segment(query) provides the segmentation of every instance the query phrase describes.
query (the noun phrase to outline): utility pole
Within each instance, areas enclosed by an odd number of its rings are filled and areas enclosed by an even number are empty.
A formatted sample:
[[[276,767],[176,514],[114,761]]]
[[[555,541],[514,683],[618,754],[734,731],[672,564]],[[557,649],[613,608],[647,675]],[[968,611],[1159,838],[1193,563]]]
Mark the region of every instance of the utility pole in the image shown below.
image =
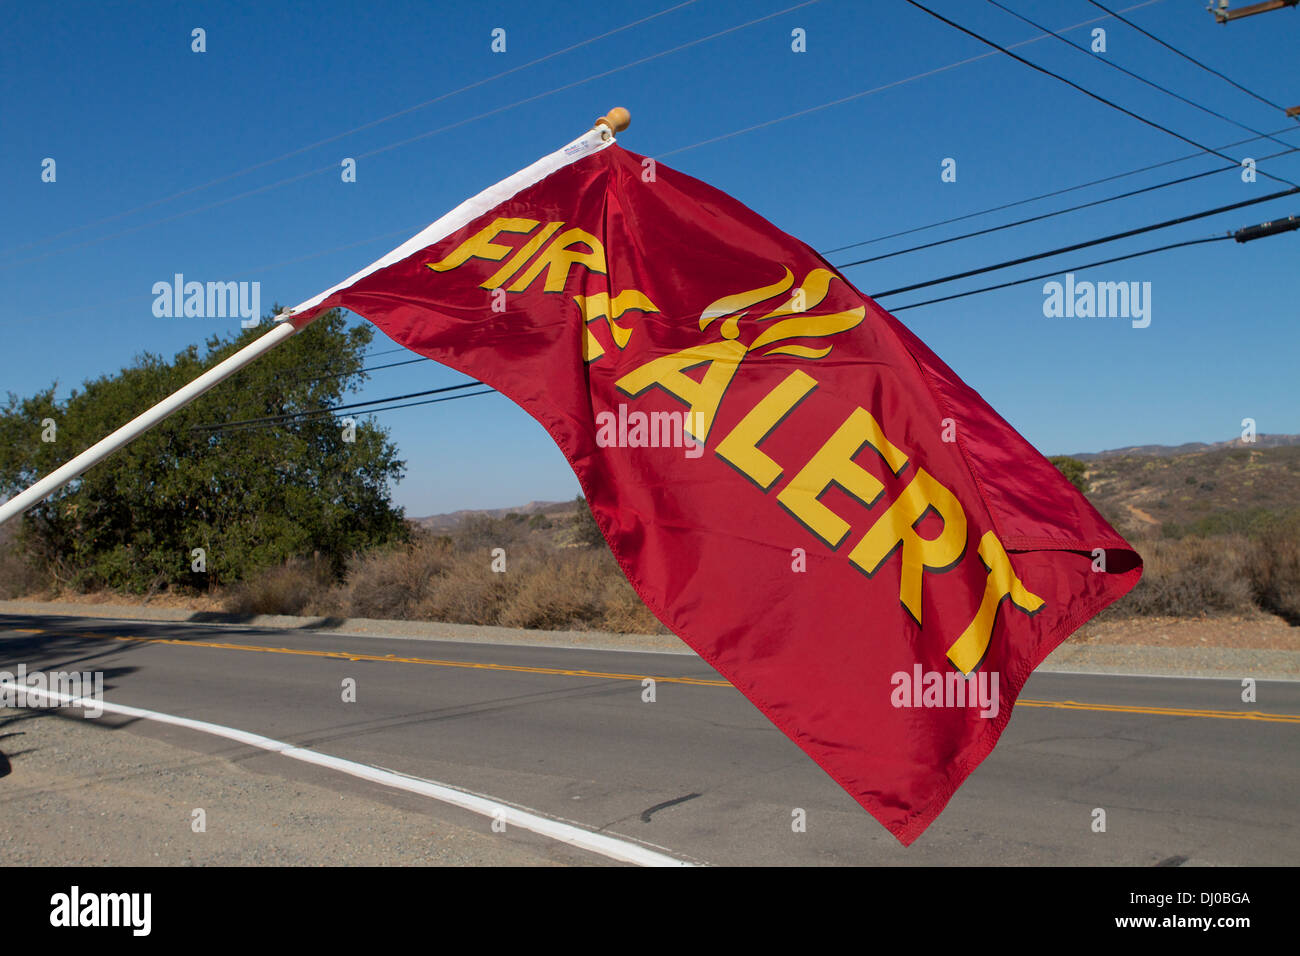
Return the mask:
[[[1233,10],[1228,9],[1228,0],[1218,0],[1217,9],[1213,2],[1207,8],[1214,16],[1218,23],[1225,24],[1230,21],[1262,13],[1269,12],[1287,7],[1296,7],[1300,0],[1266,0]]]
[[[1228,4],[1229,0],[1217,0],[1217,8],[1213,2],[1206,8],[1212,13],[1219,24],[1224,25],[1230,21],[1258,14],[1269,12],[1287,7],[1295,7],[1300,4],[1300,0],[1266,0],[1233,10],[1229,9]],[[1290,107],[1285,111],[1287,116],[1300,120],[1300,106]]]

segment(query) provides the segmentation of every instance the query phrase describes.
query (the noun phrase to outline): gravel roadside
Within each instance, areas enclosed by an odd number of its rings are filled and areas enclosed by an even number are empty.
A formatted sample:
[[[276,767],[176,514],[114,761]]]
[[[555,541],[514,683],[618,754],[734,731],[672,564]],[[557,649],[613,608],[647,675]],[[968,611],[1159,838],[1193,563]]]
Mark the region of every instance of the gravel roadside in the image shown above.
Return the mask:
[[[384,865],[447,866],[530,866],[599,861],[574,858],[576,852],[552,852],[536,837],[493,834],[485,817],[480,830],[450,823],[415,809],[380,802],[351,787],[341,791],[273,773],[257,773],[240,764],[240,748],[229,749],[228,756],[198,753],[112,724],[107,716],[96,720],[29,710],[0,721],[0,858],[6,866],[361,866]],[[193,832],[194,810],[204,810],[205,832]]]

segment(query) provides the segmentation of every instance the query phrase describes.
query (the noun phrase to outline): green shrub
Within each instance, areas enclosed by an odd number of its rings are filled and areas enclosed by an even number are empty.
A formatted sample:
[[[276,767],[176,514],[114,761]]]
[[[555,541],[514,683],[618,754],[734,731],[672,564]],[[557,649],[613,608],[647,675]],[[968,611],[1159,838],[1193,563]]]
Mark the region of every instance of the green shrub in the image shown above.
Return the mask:
[[[1048,459],[1079,491],[1086,494],[1088,490],[1088,484],[1086,477],[1087,467],[1085,463],[1069,456],[1053,456]]]
[[[579,495],[574,501],[576,511],[572,519],[572,526],[576,543],[586,547],[606,547],[606,542],[586,500]]]
[[[405,469],[384,428],[361,421],[347,437],[337,418],[322,414],[265,423],[268,417],[333,408],[364,381],[365,348],[374,334],[368,323],[350,327],[336,310],[317,319],[311,327],[226,380],[29,510],[18,533],[24,552],[58,575],[61,583],[80,590],[110,588],[139,595],[163,587],[193,588],[190,552],[204,547],[208,566],[198,586],[224,586],[282,565],[288,559],[318,553],[330,556],[338,573],[346,555],[405,537],[401,510],[391,503],[391,485]],[[123,370],[86,382],[61,401],[52,387],[25,398],[11,394],[0,405],[0,495],[14,494],[266,332],[262,327],[210,338],[203,349],[193,345],[169,359],[145,353]],[[57,424],[57,442],[41,442],[42,422],[49,417]],[[215,428],[209,426],[252,420],[263,422],[255,427]]]

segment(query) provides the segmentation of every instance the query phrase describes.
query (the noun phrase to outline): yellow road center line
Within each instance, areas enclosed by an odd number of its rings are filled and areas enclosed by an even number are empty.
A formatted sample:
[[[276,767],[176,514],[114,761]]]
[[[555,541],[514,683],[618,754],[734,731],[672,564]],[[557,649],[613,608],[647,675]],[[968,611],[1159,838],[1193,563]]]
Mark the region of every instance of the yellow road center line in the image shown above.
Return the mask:
[[[1239,719],[1291,723],[1300,723],[1300,715],[1278,714],[1268,714],[1256,711],[1223,711],[1181,708],[1144,707],[1130,705],[1091,704],[1072,701],[1042,701],[1023,698],[1017,701],[1017,706],[1058,708],[1062,709],[1100,711],[1172,716],[1206,717],[1224,719]]]
[[[78,636],[133,642],[307,656],[356,661],[403,663],[490,670],[560,676],[569,676],[634,681],[640,682],[649,677],[657,682],[676,683],[701,686],[730,687],[729,681],[686,677],[663,677],[651,675],[599,672],[580,669],[551,668],[396,656],[392,655],[372,655],[352,652],[307,650],[185,640],[115,636],[84,633],[73,635]]]
[[[559,676],[566,676],[639,682],[649,678],[657,682],[716,687],[731,687],[726,680],[683,677],[674,677],[511,665],[357,653],[353,652],[276,648],[253,645],[173,639],[107,635],[88,632],[72,632],[69,636],[140,643],[317,657],[353,661],[403,663]],[[1016,702],[1017,706],[1164,716],[1174,716],[1263,721],[1267,722],[1300,723],[1300,715],[1263,713],[1258,711],[1234,711],[1100,704],[1071,701],[1048,701],[1021,698]],[[44,629],[12,629],[20,633],[45,633]]]

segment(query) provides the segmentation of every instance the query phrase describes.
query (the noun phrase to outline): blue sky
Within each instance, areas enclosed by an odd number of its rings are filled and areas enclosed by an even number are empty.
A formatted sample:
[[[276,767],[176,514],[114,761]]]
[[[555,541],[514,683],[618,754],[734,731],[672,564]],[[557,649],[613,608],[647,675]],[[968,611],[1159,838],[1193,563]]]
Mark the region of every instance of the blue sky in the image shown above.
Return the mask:
[[[614,104],[630,108],[634,122],[620,142],[731,193],[782,228],[823,251],[1193,153],[1195,149],[998,53],[904,83],[899,82],[991,51],[900,0],[788,2],[618,2],[377,3],[363,11],[356,3],[9,3],[0,57],[0,327],[0,391],[26,395],[57,380],[62,391],[126,365],[144,349],[169,355],[235,321],[154,317],[152,285],[179,272],[191,279],[260,281],[264,305],[297,303],[352,274],[464,199],[574,138]],[[1151,282],[1151,327],[1135,330],[1125,318],[1045,318],[1043,281],[899,313],[900,317],[1045,454],[1231,438],[1249,416],[1262,432],[1300,432],[1299,232],[1249,244],[1212,243],[1078,272],[1079,280]],[[496,395],[382,414],[410,468],[395,494],[411,515],[572,497],[578,485],[551,439],[523,412]],[[1119,202],[845,271],[868,294],[1277,191],[1283,185],[1230,171]],[[1287,106],[1300,104],[1293,68],[1300,15],[1289,9],[1218,26],[1199,0],[1106,4],[1262,96]],[[1053,30],[1098,20],[1067,35],[1081,43],[1103,26],[1108,58],[1240,123],[1300,147],[1300,125],[1079,0],[1003,0]],[[1253,135],[1155,91],[1048,36],[1016,52],[1201,144],[1218,147]],[[1300,195],[975,279],[880,301],[890,307],[1300,213]],[[1147,173],[828,257],[837,264],[1225,165],[1204,156]],[[1007,46],[1038,32],[984,1],[927,0],[927,6]],[[362,396],[375,398],[464,381],[456,372],[423,363],[374,373]],[[1300,182],[1300,152],[1262,163],[1259,170]],[[666,10],[647,22],[530,67],[529,62]],[[1286,148],[1263,140],[1225,150],[1234,161]],[[342,183],[338,164],[357,157],[357,182]],[[56,159],[57,182],[41,182],[43,158]],[[191,52],[193,28],[205,29],[207,52]],[[956,159],[957,181],[941,182],[943,159]],[[491,31],[506,30],[506,52],[491,52]],[[805,30],[807,52],[791,51],[793,29]]]

